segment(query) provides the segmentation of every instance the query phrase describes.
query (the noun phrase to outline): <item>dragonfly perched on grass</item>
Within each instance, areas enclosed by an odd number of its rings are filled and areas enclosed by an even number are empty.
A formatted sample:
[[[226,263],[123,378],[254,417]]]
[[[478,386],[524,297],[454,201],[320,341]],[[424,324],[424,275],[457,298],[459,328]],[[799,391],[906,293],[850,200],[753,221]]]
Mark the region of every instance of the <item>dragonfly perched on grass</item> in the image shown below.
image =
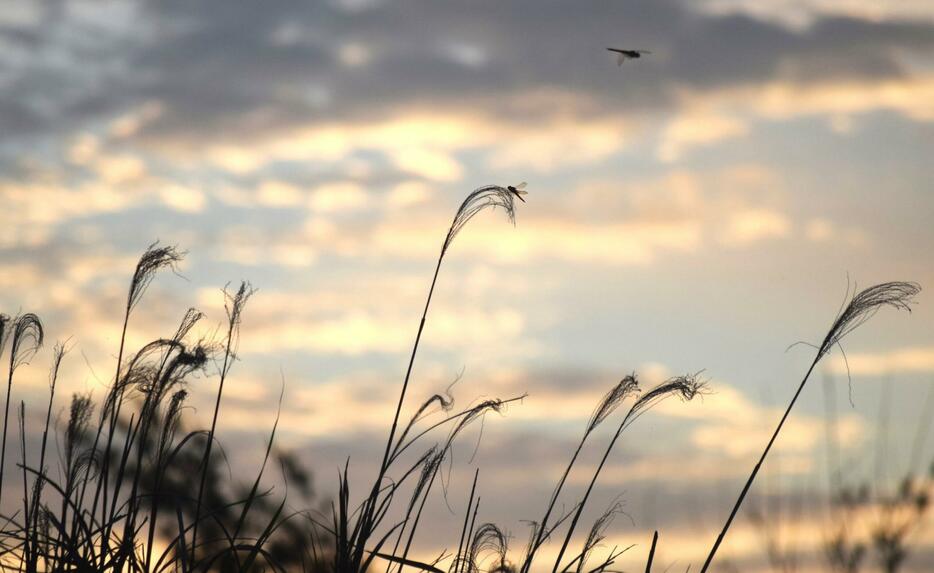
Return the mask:
[[[507,186],[507,189],[523,202],[525,202],[525,200],[522,196],[528,193],[525,189],[527,182],[522,182],[517,185],[513,186],[511,185]]]

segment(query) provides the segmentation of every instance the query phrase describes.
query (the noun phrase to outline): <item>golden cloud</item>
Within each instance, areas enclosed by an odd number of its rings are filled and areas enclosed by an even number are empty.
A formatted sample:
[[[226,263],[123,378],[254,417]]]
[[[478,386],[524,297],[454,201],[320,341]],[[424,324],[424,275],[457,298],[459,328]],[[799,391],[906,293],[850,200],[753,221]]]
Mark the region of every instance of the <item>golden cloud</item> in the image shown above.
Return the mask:
[[[845,358],[841,356],[835,356],[829,363],[829,369],[834,373],[844,375],[848,373],[855,376],[879,376],[891,374],[901,374],[930,373],[934,372],[934,347],[924,347],[916,346],[880,352],[848,353]]]
[[[689,109],[730,109],[735,113],[770,120],[781,120],[816,115],[825,115],[833,117],[849,114],[860,114],[885,110],[892,111],[916,121],[934,121],[934,75],[917,75],[910,77],[871,82],[859,81],[839,81],[804,85],[781,80],[777,80],[762,84],[750,85],[700,92],[682,92],[682,105]]]
[[[696,111],[678,115],[669,122],[662,132],[661,141],[656,154],[661,160],[669,162],[677,160],[685,150],[696,147],[700,147],[745,135],[749,130],[748,125],[738,118],[718,113]]]
[[[786,237],[789,233],[792,224],[785,215],[776,211],[761,208],[742,210],[729,215],[726,226],[721,233],[719,238],[722,243],[729,246],[742,246],[765,239]]]

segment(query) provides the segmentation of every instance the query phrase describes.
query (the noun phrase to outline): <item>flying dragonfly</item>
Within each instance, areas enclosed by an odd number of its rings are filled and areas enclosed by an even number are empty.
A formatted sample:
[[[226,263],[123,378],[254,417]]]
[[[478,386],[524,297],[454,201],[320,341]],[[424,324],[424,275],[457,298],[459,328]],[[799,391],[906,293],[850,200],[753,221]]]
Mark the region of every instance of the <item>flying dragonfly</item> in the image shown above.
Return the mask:
[[[632,50],[612,48],[607,48],[607,50],[618,54],[617,61],[618,66],[620,66],[628,59],[637,59],[644,55],[652,53],[647,50]]]
[[[507,186],[507,189],[523,202],[525,202],[525,200],[522,196],[528,193],[525,189],[527,182],[522,182],[515,186],[511,185]]]

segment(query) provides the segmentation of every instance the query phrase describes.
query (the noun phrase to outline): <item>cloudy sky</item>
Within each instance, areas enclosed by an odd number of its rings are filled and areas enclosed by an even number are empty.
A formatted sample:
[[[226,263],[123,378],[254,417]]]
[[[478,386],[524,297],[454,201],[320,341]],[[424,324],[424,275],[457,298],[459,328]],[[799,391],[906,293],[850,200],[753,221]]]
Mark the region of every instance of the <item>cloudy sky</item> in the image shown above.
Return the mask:
[[[169,333],[188,306],[201,307],[214,325],[224,320],[222,288],[230,281],[249,280],[258,290],[244,314],[241,352],[221,418],[234,458],[251,460],[271,425],[283,378],[282,444],[302,452],[327,498],[336,467],[349,455],[353,474],[366,478],[389,422],[441,240],[462,197],[480,185],[529,182],[528,204],[520,204],[515,228],[499,213],[484,213],[459,235],[442,271],[413,379],[413,400],[442,390],[460,376],[453,394],[463,405],[482,397],[529,395],[464,438],[451,465],[448,505],[459,511],[477,465],[485,516],[511,532],[520,548],[552,487],[599,397],[619,378],[634,371],[647,383],[702,370],[712,392],[701,401],[665,403],[631,429],[599,485],[594,512],[619,497],[631,517],[615,522],[612,541],[633,547],[623,565],[638,569],[653,528],[661,529],[660,562],[682,568],[699,561],[814,352],[796,341],[819,342],[849,289],[892,279],[934,283],[934,4],[926,0],[473,1],[41,1],[0,3],[0,303],[4,312],[36,311],[52,337],[71,340],[64,391],[101,390],[113,368],[127,282],[137,256],[155,239],[189,251],[179,276],[160,275],[130,326],[131,346]],[[846,341],[851,387],[840,354],[832,355],[804,393],[752,501],[775,510],[802,535],[786,542],[804,554],[821,551],[827,471],[824,411],[834,409],[847,482],[887,484],[934,457],[934,445],[917,439],[934,373],[934,300],[923,291],[912,314],[883,312]],[[766,554],[762,533],[744,516],[722,551],[733,564],[750,571]],[[439,495],[421,552],[456,544],[457,525]],[[13,395],[41,409],[49,350],[25,372]],[[606,46],[649,49],[652,55],[618,66]],[[207,418],[211,382],[193,388],[196,416]],[[919,572],[932,564],[932,551],[915,555],[912,564]],[[584,470],[572,479],[573,495],[586,486]]]

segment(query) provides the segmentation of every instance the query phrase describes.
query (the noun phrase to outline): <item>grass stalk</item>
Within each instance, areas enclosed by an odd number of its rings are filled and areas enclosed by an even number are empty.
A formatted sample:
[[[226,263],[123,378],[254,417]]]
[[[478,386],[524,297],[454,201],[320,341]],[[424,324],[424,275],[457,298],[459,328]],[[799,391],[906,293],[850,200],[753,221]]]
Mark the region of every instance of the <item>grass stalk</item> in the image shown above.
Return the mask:
[[[706,573],[713,561],[717,552],[728,532],[754,481],[816,366],[834,347],[840,345],[843,338],[868,320],[882,307],[889,306],[898,310],[906,310],[910,312],[913,299],[920,291],[920,287],[915,283],[901,282],[891,282],[870,287],[854,295],[847,306],[839,313],[824,339],[811,363],[739,494],[701,569],[701,573]]]
[[[653,538],[648,557],[646,567],[646,573],[651,573],[652,566],[657,545],[659,535],[657,530],[653,533]]]
[[[242,281],[236,294],[231,295],[225,290],[224,294],[227,301],[225,307],[227,311],[228,323],[223,361],[220,372],[211,425],[207,435],[203,459],[200,468],[200,477],[196,501],[196,507],[191,539],[192,561],[196,560],[194,553],[197,547],[198,530],[201,514],[208,467],[215,435],[225,381],[232,365],[238,340],[237,336],[243,307],[253,292],[248,283]]]

